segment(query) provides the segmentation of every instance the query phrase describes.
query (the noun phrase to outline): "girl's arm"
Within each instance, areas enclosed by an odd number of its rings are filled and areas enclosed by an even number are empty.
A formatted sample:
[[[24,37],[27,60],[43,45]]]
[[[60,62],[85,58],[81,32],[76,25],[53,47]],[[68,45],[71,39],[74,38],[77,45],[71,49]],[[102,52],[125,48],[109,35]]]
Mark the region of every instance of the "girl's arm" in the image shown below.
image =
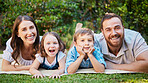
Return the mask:
[[[29,71],[33,76],[32,79],[33,77],[37,78],[41,77],[42,78],[45,76],[43,75],[42,74],[38,69],[40,65],[40,62],[36,59],[35,59]]]
[[[2,71],[15,71],[28,70],[30,69],[31,65],[27,66],[15,65],[15,66],[10,64],[12,63],[8,61],[4,59],[3,58],[2,65]]]
[[[65,67],[66,56],[64,57],[59,61],[59,65],[58,70],[54,72],[51,76],[48,77],[50,78],[54,78],[54,77],[58,78],[59,77],[60,79],[60,75],[64,73]]]

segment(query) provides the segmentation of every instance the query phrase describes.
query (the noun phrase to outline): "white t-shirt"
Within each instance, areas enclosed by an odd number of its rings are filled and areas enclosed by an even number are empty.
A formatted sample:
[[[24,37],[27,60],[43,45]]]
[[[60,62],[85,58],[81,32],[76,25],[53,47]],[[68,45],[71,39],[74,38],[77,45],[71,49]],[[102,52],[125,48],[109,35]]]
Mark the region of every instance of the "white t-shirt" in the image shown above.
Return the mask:
[[[61,51],[59,51],[57,59],[58,59],[58,62],[67,55],[65,54]],[[56,57],[54,60],[51,64],[48,62],[46,56],[45,58],[45,64],[49,66],[54,66],[56,63]],[[37,60],[41,63],[43,63],[44,57],[42,57],[38,54],[35,55]]]

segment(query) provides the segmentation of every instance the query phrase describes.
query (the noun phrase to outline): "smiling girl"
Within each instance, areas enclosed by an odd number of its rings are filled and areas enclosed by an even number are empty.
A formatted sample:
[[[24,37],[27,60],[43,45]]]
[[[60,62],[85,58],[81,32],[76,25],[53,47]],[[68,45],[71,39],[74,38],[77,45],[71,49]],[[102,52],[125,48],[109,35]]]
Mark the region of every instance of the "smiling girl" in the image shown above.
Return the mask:
[[[38,70],[39,67],[44,68],[48,70],[59,69],[53,73],[49,78],[54,78],[54,77],[58,78],[59,77],[60,79],[60,75],[64,73],[65,63],[65,59],[66,55],[62,52],[65,50],[65,45],[62,41],[57,33],[53,32],[48,32],[44,34],[42,39],[41,42],[40,49],[40,53],[38,54],[36,54],[36,58],[32,65],[32,66],[29,71],[31,71],[29,72],[34,75],[33,76],[32,78],[37,78],[41,77],[41,78],[45,76]]]

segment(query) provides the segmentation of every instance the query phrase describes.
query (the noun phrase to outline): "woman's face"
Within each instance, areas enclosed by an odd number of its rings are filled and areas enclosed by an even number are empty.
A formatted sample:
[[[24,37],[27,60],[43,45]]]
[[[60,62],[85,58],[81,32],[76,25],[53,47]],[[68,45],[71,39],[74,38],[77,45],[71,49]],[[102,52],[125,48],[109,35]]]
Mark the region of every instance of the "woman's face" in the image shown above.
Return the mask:
[[[58,41],[56,37],[50,34],[49,34],[45,37],[44,42],[44,46],[45,52],[46,52],[48,56],[53,57],[55,57],[59,50],[59,45]]]
[[[35,42],[37,35],[37,31],[35,26],[33,22],[29,21],[23,20],[18,27],[18,35],[17,33],[18,37],[20,37],[23,41],[24,45],[28,45],[27,46],[31,45]]]

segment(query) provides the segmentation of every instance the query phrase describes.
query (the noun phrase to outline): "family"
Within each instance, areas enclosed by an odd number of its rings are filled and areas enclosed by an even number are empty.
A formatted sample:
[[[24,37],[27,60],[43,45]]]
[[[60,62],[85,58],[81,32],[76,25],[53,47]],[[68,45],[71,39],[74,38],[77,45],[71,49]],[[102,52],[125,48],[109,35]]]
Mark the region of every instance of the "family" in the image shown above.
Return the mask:
[[[69,50],[67,56],[65,52],[65,48],[66,49],[65,45],[60,38],[60,36],[55,32],[48,32],[43,35],[44,36],[39,36],[39,32],[36,24],[33,18],[29,16],[26,15],[22,16],[21,15],[17,17],[14,23],[13,28],[12,35],[10,39],[6,42],[6,48],[3,52],[2,70],[5,71],[14,71],[29,70],[29,72],[33,75],[32,78],[37,78],[42,77],[40,78],[46,77],[37,69],[42,68],[49,70],[52,70],[57,69],[57,71],[55,71],[53,75],[49,76],[49,78],[60,78],[60,75],[64,73],[69,74],[75,73],[79,68],[92,68],[97,72],[104,72],[106,68],[107,69],[113,69],[130,71],[137,72],[143,72],[148,73],[148,46],[145,40],[141,35],[140,33],[132,30],[126,29],[124,28],[122,20],[120,16],[113,13],[106,13],[102,19],[100,30],[101,28],[101,33],[97,34],[95,33],[91,30],[87,28],[81,28],[77,29],[73,37],[73,42],[72,46]]]

